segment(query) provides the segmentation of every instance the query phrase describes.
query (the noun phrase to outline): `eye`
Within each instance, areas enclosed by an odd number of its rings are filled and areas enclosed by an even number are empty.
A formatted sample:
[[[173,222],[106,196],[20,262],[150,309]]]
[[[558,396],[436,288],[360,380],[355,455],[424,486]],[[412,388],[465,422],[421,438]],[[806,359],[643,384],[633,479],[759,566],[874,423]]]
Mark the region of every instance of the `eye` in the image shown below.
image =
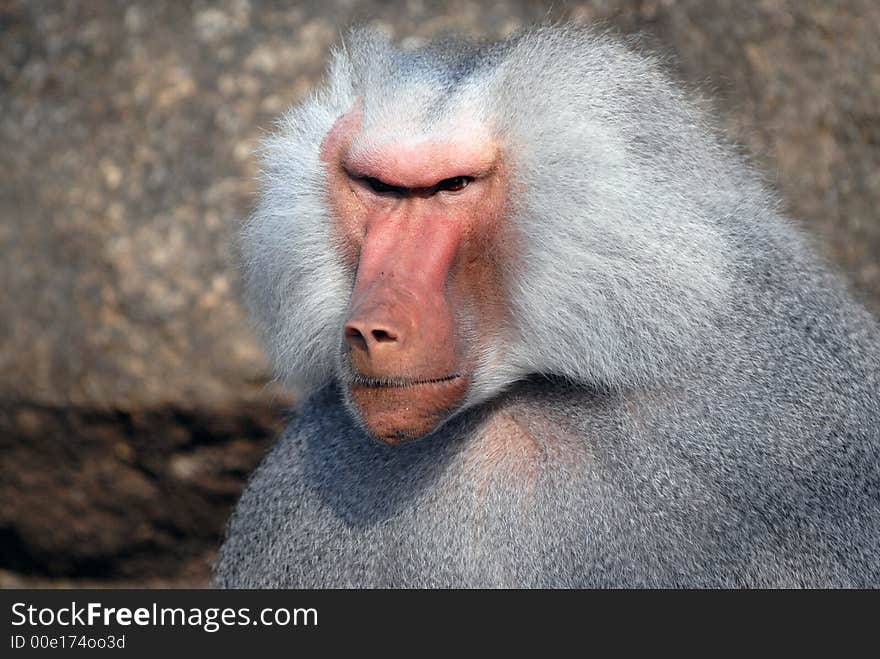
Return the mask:
[[[438,191],[448,191],[455,192],[464,189],[473,179],[472,177],[464,176],[459,176],[446,179],[437,184],[436,189]]]
[[[362,180],[375,192],[381,194],[395,194],[402,195],[405,191],[402,187],[394,186],[385,183],[379,179],[372,177],[363,177]]]

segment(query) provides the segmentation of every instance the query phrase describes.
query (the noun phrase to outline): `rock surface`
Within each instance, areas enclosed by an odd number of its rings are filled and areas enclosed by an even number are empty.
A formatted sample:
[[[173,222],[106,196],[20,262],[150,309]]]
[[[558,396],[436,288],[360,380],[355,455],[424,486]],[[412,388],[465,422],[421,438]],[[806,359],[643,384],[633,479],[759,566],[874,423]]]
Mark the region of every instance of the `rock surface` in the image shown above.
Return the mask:
[[[851,279],[854,291],[880,312],[880,6],[875,0],[641,1],[471,3],[459,1],[361,2],[330,0],[299,2],[129,2],[9,0],[0,4],[0,338],[0,585],[93,582],[204,585],[224,522],[245,478],[264,452],[294,396],[273,386],[239,301],[234,237],[253,200],[256,144],[281,110],[303,97],[320,77],[327,48],[351,22],[379,22],[399,37],[418,39],[455,31],[495,38],[546,18],[596,22],[625,33],[644,32],[643,46],[663,52],[678,75],[713,98],[727,128],[779,188],[791,213],[816,235],[819,246]]]

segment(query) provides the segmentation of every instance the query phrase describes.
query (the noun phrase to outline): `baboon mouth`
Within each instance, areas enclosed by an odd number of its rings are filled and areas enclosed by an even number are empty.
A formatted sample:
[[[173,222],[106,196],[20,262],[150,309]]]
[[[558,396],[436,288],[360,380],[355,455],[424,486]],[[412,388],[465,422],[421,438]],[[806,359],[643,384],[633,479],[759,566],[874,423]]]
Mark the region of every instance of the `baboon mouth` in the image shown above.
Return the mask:
[[[383,388],[404,388],[422,385],[438,384],[452,381],[461,378],[461,374],[453,374],[431,378],[374,378],[368,377],[358,374],[354,374],[351,380],[351,385],[358,387],[374,388],[378,389]]]
[[[384,378],[366,377],[352,372],[347,393],[354,413],[364,429],[375,438],[387,444],[396,444],[417,439],[429,434],[453,414],[460,406],[466,397],[469,379],[466,375],[455,374],[426,378]]]

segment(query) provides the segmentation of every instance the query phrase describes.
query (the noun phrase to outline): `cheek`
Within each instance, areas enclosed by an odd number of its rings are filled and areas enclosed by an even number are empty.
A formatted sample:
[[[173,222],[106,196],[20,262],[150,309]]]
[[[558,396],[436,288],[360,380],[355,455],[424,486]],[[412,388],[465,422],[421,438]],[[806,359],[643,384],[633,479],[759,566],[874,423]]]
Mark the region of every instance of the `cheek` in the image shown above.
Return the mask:
[[[458,301],[456,306],[469,312],[467,326],[472,327],[474,334],[471,341],[479,351],[487,348],[490,343],[507,338],[507,334],[514,325],[508,301],[508,294],[513,268],[518,250],[517,246],[518,240],[511,227],[500,213],[484,223],[464,243],[454,279],[453,292]]]
[[[356,269],[361,246],[363,242],[365,231],[365,225],[362,219],[366,215],[361,201],[356,193],[347,182],[345,175],[341,173],[331,173],[328,182],[328,189],[326,200],[331,215],[332,233],[336,250],[346,266],[352,270]]]

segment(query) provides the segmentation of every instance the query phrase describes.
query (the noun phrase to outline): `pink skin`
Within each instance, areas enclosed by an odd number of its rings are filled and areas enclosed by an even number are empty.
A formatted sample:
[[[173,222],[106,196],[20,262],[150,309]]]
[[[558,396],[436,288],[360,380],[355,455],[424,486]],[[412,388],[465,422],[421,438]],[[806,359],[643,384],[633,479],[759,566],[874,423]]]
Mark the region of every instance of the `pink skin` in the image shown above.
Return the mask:
[[[484,311],[473,323],[496,322],[501,314],[498,263],[485,253],[494,246],[503,209],[504,180],[499,152],[491,141],[457,137],[423,140],[373,141],[368,149],[353,147],[362,130],[359,106],[340,118],[322,143],[321,154],[330,175],[330,197],[345,258],[358,268],[343,333],[351,375],[345,392],[365,428],[377,438],[391,444],[427,435],[451,415],[464,401],[471,379],[476,348],[472,337],[464,337],[456,323],[464,308]],[[397,189],[391,192],[377,192],[366,178],[370,177]],[[468,177],[465,185],[448,181],[459,177]]]

